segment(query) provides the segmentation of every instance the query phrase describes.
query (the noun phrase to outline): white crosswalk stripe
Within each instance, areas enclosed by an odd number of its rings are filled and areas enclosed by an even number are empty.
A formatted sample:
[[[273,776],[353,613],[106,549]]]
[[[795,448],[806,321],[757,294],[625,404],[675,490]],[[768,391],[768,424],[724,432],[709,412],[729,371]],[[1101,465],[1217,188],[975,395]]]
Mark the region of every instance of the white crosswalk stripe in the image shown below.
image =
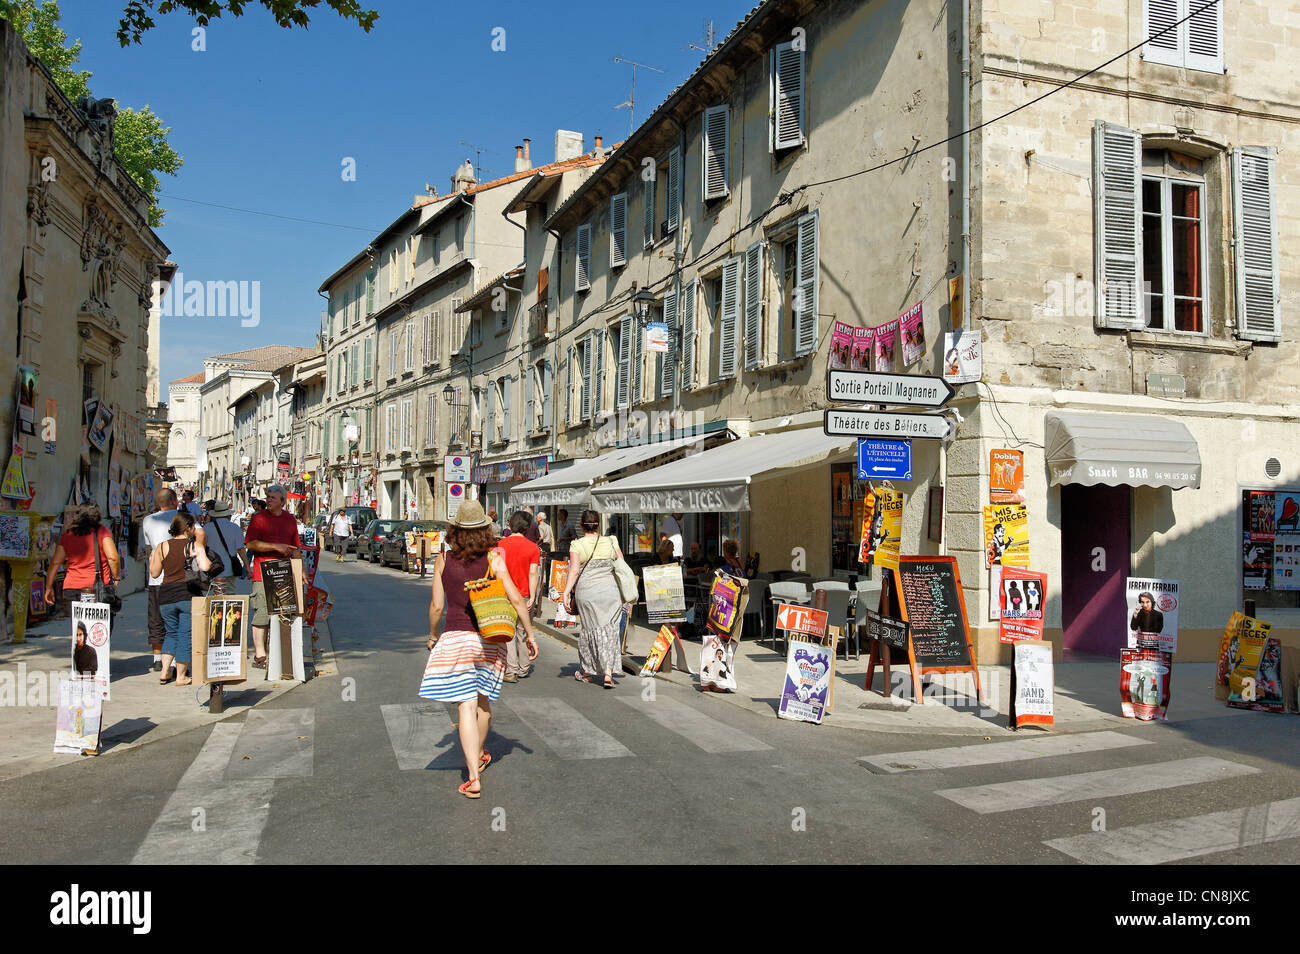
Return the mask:
[[[559,758],[572,760],[629,757],[634,754],[614,737],[605,732],[576,710],[559,699],[517,697],[504,702]]]
[[[437,702],[381,705],[381,709],[390,741],[400,769],[407,770],[463,766],[456,730],[444,704]]]
[[[770,750],[771,746],[739,730],[733,728],[681,702],[660,696],[652,701],[644,700],[639,696],[632,698],[624,696],[619,700],[659,725],[681,736],[708,753],[717,753]]]
[[[1022,739],[984,745],[972,744],[944,748],[893,753],[857,759],[872,770],[888,774],[913,771],[950,769],[1094,752],[1117,748],[1151,744],[1149,740],[1137,738],[1112,731],[1096,732]]]
[[[235,748],[230,757],[225,778],[232,780],[255,778],[305,777],[313,775],[315,715],[315,709],[284,709],[262,710],[255,709],[249,712]]]
[[[1043,843],[1087,864],[1158,864],[1300,837],[1300,797],[1242,808],[1050,840]]]
[[[1094,772],[940,790],[934,793],[980,814],[985,814],[1068,803],[1076,801],[1120,796],[1220,780],[1259,773],[1259,769],[1213,757],[1197,757]]]

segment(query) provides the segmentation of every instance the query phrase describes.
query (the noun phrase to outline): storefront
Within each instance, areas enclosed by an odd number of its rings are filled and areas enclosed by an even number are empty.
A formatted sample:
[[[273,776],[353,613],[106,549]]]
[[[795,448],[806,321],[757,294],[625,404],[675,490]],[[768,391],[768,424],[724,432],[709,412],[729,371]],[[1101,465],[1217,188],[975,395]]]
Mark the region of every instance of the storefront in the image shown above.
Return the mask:
[[[509,514],[520,506],[511,502],[510,494],[520,483],[532,481],[545,476],[547,472],[548,456],[532,456],[504,461],[495,461],[477,464],[471,471],[471,482],[478,487],[479,498],[487,512],[496,511],[498,515],[497,526],[503,529],[507,524]]]

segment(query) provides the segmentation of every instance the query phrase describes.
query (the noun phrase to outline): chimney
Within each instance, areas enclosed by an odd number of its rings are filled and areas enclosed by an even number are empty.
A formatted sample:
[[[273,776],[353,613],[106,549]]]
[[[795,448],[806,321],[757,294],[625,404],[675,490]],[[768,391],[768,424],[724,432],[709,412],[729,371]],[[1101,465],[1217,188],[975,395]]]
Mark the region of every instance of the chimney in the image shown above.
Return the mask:
[[[473,166],[468,157],[457,170],[452,179],[452,194],[457,193],[473,187],[477,181],[475,177]]]
[[[530,151],[530,144],[531,140],[527,138],[522,139],[523,145],[523,158],[527,164],[527,168],[531,168]]]
[[[602,136],[598,135],[594,137],[594,154],[599,155],[602,148]]]
[[[584,138],[582,133],[559,129],[555,134],[555,161],[560,162],[579,157],[585,152],[584,145]]]
[[[516,151],[515,164],[515,173],[526,171],[530,168],[530,163],[524,146],[520,145],[515,147]]]

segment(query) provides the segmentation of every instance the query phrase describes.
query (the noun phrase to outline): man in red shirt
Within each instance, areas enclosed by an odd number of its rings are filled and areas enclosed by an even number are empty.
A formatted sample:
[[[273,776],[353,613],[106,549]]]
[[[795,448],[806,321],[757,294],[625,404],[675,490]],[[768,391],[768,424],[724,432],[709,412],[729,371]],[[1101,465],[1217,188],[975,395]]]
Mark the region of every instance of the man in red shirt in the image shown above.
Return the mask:
[[[506,566],[514,583],[520,594],[526,596],[527,606],[530,613],[538,598],[540,567],[540,551],[538,546],[524,535],[532,522],[531,515],[523,511],[517,511],[508,519],[512,533],[499,541],[498,548],[504,553]],[[528,662],[528,651],[522,623],[517,622],[515,638],[507,645],[507,656],[505,682],[517,682],[519,678],[529,676],[531,669]]]
[[[257,511],[251,518],[245,536],[245,544],[248,551],[254,555],[251,576],[253,586],[250,603],[253,613],[251,624],[255,649],[254,667],[265,669],[267,665],[266,640],[270,620],[260,566],[264,560],[291,558],[298,555],[301,544],[297,529],[297,520],[284,509],[287,491],[280,485],[272,485],[266,492],[266,509]]]

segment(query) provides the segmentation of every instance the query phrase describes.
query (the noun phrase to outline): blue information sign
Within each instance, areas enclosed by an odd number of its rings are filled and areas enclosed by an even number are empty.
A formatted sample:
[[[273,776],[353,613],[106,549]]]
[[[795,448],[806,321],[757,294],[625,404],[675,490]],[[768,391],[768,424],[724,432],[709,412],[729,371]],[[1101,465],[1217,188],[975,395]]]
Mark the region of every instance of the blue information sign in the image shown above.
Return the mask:
[[[912,442],[908,440],[864,438],[858,440],[858,479],[884,478],[902,480],[912,480]]]

